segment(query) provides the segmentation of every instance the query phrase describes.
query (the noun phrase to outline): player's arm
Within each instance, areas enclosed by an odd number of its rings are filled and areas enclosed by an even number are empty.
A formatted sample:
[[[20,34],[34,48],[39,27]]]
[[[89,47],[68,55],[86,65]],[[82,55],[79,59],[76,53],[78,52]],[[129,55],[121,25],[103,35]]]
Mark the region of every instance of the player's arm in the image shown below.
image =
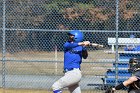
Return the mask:
[[[88,54],[87,50],[83,50],[85,51],[82,51],[82,56],[85,60],[88,56]]]
[[[123,88],[128,86],[134,82],[138,80],[136,76],[133,76],[131,77],[118,85],[113,88],[108,89],[105,93],[114,93],[115,90],[119,90]]]
[[[64,45],[65,50],[66,49],[70,49],[78,46],[78,43],[70,42],[66,42]]]
[[[88,41],[84,41],[79,43],[82,47],[83,46],[82,56],[85,60],[88,56],[88,53],[86,47],[87,46],[91,45],[90,44],[90,42]]]
[[[88,53],[85,46],[84,48],[83,46],[82,56],[85,60],[88,56]]]
[[[64,45],[65,50],[66,49],[70,49],[78,46],[87,46],[89,44],[86,42],[87,43],[83,42],[76,43],[74,42],[66,42]]]

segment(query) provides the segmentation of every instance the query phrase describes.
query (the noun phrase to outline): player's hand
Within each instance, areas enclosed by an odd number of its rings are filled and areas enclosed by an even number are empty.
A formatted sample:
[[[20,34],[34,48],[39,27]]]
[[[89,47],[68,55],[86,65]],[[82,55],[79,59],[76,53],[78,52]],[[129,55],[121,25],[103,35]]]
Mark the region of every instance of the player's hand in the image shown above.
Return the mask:
[[[90,44],[90,42],[88,41],[82,41],[84,42],[79,42],[78,45],[85,46],[89,46]]]
[[[79,42],[78,45],[83,46],[84,46],[84,42]]]
[[[114,90],[111,88],[110,88],[106,90],[105,93],[114,93]]]
[[[87,41],[82,42],[84,43],[84,46],[89,46],[91,44],[89,43],[91,42]]]

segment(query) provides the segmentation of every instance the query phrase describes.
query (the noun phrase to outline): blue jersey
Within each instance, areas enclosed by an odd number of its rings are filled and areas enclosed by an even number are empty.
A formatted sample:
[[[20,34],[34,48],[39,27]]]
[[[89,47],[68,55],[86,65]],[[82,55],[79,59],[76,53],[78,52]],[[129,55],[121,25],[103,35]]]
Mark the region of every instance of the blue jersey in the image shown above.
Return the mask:
[[[66,42],[64,45],[64,69],[76,68],[80,68],[80,65],[82,61],[82,51],[85,50],[86,50],[86,48],[82,46],[79,46],[78,43],[76,43]]]

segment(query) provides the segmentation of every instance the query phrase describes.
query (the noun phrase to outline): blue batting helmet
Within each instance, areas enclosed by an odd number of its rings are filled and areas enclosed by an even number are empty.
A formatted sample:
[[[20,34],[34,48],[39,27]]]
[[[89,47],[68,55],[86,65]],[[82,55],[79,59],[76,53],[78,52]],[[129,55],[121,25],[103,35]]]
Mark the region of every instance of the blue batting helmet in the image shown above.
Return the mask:
[[[77,30],[72,30],[67,34],[75,36],[74,37],[74,41],[77,42],[82,42],[84,38],[83,33],[81,31]]]

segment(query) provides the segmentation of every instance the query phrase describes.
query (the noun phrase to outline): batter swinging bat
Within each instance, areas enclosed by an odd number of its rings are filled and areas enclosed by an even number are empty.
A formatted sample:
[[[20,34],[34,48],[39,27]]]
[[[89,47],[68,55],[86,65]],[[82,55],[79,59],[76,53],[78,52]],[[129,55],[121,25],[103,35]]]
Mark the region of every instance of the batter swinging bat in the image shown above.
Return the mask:
[[[90,43],[91,46],[103,48],[104,46],[100,44],[94,43]]]

